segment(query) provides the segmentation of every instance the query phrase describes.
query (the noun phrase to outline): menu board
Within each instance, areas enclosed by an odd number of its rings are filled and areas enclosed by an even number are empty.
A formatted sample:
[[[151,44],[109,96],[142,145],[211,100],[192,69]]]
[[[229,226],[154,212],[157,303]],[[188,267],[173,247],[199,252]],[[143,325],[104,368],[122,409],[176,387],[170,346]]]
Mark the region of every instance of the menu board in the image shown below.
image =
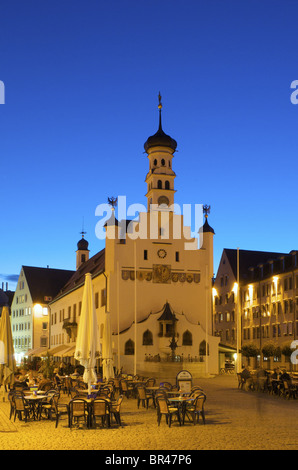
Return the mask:
[[[189,393],[191,392],[192,384],[192,376],[190,372],[186,370],[181,370],[177,375],[176,379],[177,385],[183,394],[184,393]]]

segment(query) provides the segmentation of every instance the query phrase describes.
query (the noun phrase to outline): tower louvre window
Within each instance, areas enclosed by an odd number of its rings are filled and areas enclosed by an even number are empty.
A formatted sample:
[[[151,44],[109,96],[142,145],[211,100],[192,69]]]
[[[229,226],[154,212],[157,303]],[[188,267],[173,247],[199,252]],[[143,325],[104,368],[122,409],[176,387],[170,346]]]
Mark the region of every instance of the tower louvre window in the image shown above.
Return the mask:
[[[170,189],[170,185],[169,181],[166,181],[165,184],[165,189],[168,190]]]
[[[158,189],[162,189],[162,181],[160,180],[158,180]]]

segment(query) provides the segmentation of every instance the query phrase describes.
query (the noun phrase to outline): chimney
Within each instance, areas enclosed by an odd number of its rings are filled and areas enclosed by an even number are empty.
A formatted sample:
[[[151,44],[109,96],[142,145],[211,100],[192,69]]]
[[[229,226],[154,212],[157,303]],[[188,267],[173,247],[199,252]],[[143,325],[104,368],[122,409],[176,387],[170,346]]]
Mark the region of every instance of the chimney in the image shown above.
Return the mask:
[[[2,290],[4,290],[4,282],[2,282]]]
[[[8,282],[6,282],[6,291],[8,291]]]

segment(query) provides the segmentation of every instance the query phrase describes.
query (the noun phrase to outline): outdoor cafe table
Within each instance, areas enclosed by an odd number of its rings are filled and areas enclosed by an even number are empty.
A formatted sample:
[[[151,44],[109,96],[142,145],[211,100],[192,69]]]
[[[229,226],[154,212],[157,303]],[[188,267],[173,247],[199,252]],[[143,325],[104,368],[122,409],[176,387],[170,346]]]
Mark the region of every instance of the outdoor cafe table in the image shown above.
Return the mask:
[[[171,403],[175,404],[180,408],[182,416],[182,424],[184,425],[185,420],[186,408],[186,404],[195,400],[195,398],[185,397],[177,396],[179,397],[168,398],[168,401]]]
[[[25,395],[25,399],[31,406],[31,407],[33,414],[33,419],[35,420],[37,416],[36,413],[36,407],[38,406],[39,402],[45,398],[47,398],[47,395],[43,395],[39,394],[35,395],[33,394],[29,394],[31,395]]]

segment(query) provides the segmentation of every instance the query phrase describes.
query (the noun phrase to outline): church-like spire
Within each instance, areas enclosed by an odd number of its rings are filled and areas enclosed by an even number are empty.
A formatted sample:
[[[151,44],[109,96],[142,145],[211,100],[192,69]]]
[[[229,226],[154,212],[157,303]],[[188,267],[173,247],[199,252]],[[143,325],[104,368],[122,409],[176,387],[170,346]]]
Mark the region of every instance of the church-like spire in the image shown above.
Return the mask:
[[[159,146],[169,148],[174,152],[175,151],[177,146],[177,142],[168,135],[163,132],[162,127],[161,112],[162,108],[161,97],[160,91],[158,97],[159,102],[158,106],[159,112],[159,127],[157,133],[152,136],[148,138],[144,145],[145,150],[147,153],[150,148]]]
[[[161,99],[161,95],[159,91],[158,100],[159,98],[159,103],[158,107],[159,111],[159,131],[162,131],[161,113],[162,107]]]

